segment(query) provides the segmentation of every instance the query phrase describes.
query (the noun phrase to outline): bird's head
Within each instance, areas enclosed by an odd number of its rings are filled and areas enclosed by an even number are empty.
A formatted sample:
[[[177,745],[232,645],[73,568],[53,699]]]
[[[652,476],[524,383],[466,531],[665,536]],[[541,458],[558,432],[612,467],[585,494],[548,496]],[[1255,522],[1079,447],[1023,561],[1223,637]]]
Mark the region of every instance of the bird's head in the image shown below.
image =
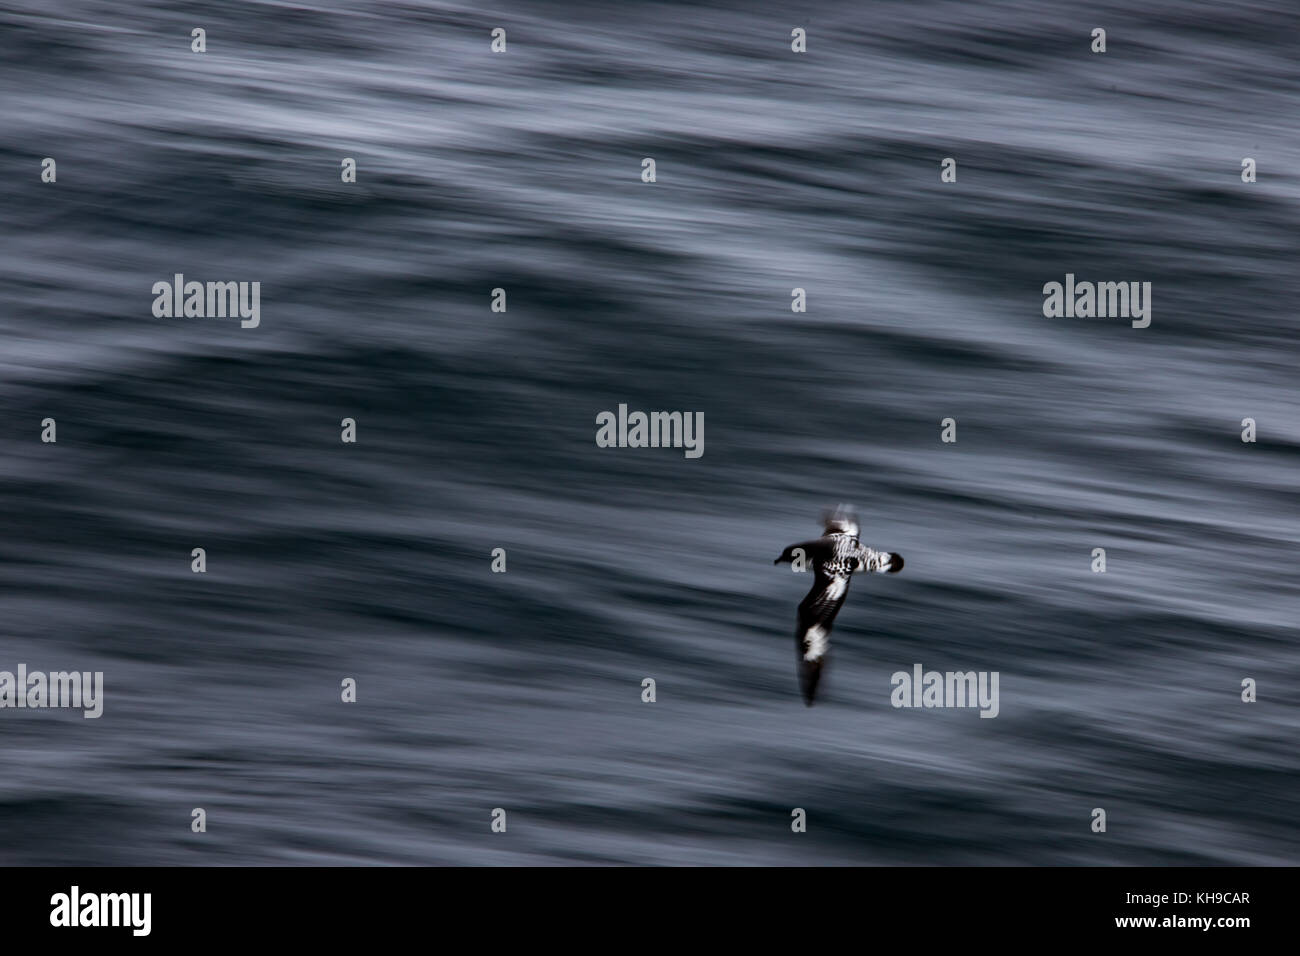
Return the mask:
[[[825,512],[823,516],[824,534],[842,533],[856,539],[859,534],[859,525],[855,515],[845,505],[840,505],[833,511]]]

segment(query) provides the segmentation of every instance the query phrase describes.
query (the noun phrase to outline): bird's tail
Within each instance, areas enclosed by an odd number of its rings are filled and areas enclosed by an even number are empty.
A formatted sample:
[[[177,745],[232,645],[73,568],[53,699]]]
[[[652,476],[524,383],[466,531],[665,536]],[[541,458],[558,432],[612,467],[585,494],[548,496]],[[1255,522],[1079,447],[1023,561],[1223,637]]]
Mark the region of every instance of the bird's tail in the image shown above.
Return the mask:
[[[806,706],[812,707],[826,659],[826,655],[810,660],[800,652],[798,662],[798,677],[801,694]]]

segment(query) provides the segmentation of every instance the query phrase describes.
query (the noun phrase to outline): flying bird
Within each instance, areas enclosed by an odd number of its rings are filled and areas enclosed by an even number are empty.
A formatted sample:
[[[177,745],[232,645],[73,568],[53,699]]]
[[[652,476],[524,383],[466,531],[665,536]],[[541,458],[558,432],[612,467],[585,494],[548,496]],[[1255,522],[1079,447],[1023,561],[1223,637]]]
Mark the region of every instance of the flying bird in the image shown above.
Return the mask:
[[[852,574],[858,571],[897,573],[904,565],[902,555],[865,548],[858,540],[859,526],[856,520],[841,508],[823,518],[824,533],[821,538],[787,547],[773,563],[791,562],[797,569],[811,566],[814,576],[812,588],[798,607],[798,621],[795,635],[799,684],[806,705],[812,705],[827,655],[832,625],[845,599]]]

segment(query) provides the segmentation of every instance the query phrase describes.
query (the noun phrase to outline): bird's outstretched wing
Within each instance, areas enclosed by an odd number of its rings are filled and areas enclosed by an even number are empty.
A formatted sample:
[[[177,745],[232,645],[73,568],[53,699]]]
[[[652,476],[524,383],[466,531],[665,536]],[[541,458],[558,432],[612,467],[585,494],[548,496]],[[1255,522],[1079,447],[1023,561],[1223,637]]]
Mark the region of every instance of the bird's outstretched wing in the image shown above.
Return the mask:
[[[902,570],[904,563],[903,557],[899,553],[878,551],[868,548],[859,548],[853,556],[854,565],[853,570],[859,572],[896,573]]]
[[[798,608],[798,621],[795,635],[799,684],[806,705],[812,705],[829,648],[830,634],[835,618],[844,602],[850,579],[848,575],[832,575],[817,573],[812,588]]]

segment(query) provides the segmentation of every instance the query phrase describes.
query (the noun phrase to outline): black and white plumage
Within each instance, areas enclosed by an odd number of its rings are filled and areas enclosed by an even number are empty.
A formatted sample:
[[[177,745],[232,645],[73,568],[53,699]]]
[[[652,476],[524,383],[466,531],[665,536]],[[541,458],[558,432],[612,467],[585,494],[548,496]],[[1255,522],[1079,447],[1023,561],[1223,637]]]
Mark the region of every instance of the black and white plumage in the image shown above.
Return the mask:
[[[895,553],[878,551],[862,546],[858,539],[859,528],[855,520],[838,512],[826,519],[824,537],[787,547],[774,563],[788,562],[811,569],[814,575],[812,588],[798,607],[798,621],[795,635],[799,684],[806,705],[812,705],[829,648],[829,637],[835,619],[844,602],[852,574],[858,571],[896,573],[903,568],[903,558]]]

